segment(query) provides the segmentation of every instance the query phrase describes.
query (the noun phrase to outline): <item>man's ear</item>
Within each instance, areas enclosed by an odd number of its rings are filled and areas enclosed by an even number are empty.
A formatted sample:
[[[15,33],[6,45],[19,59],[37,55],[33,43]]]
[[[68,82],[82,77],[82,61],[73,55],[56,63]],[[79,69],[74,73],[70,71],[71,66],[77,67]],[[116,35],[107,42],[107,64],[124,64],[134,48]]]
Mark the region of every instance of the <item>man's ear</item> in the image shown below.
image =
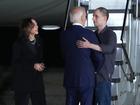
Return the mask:
[[[107,16],[104,16],[104,17],[107,23],[107,20],[108,22]]]
[[[83,14],[81,17],[81,21],[83,22]]]
[[[81,20],[83,24],[84,26],[86,22],[84,15],[81,16]]]

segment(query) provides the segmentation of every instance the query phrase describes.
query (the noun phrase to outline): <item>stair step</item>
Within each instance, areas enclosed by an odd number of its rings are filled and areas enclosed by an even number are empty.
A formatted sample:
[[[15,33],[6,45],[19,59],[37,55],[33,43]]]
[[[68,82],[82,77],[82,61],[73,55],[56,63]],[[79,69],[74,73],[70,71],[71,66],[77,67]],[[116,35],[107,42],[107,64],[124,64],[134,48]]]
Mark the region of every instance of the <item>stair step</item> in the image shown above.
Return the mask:
[[[125,9],[109,9],[109,11],[108,9],[109,13],[125,13]],[[92,12],[95,10],[91,9],[87,11],[90,13],[94,13]]]
[[[122,43],[117,43],[117,47],[120,48],[122,48]],[[123,46],[126,47],[126,43],[124,42],[123,41]]]
[[[121,79],[119,78],[112,78],[111,82],[114,83],[120,83]]]
[[[119,61],[115,61],[115,65],[120,66],[118,65],[123,65],[123,60]]]
[[[113,30],[122,30],[122,26],[112,26],[114,27],[109,26],[109,28],[111,28]],[[98,28],[94,27],[90,26],[92,27],[88,26],[85,28],[92,30],[96,30]],[[125,27],[125,30],[128,30],[128,27]]]
[[[117,47],[119,48],[123,48],[122,47],[122,43],[117,43]],[[126,45],[125,42],[123,45]]]
[[[118,100],[118,96],[116,94],[115,96],[111,96],[111,100],[114,101]]]
[[[108,9],[109,13],[125,13],[125,9]],[[87,11],[90,13],[94,13],[92,12],[95,10],[91,9]],[[132,13],[132,11],[133,10],[129,9],[129,12]]]

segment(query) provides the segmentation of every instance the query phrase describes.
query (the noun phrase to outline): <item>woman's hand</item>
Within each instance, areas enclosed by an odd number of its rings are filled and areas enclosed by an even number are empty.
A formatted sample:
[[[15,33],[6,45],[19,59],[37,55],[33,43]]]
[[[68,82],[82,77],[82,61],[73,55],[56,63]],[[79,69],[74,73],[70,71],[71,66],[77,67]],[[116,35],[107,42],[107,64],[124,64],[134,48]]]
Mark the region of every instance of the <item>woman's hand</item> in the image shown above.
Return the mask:
[[[45,67],[44,64],[45,63],[35,63],[34,65],[34,69],[38,71],[43,71]]]

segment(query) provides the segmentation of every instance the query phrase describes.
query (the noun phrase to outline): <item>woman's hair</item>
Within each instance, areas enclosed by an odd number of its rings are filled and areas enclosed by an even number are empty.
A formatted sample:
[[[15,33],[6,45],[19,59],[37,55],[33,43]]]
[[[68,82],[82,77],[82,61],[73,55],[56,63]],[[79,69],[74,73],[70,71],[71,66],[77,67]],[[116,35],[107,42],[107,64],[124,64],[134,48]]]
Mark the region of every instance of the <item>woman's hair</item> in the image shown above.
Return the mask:
[[[33,20],[34,20],[36,19],[32,17],[28,17],[23,19],[22,20],[20,24],[20,31],[25,33],[25,34],[29,35],[32,28],[33,28],[34,24],[32,21]]]

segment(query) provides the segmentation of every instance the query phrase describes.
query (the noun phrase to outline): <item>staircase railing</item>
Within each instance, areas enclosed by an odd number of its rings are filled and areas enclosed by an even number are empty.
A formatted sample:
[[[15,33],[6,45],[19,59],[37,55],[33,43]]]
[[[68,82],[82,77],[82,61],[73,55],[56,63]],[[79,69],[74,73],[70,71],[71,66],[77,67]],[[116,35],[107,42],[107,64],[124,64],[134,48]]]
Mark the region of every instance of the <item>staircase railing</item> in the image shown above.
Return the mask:
[[[68,21],[69,14],[71,3],[72,0],[68,0],[67,5],[65,18],[64,26],[64,30],[66,30]]]
[[[130,82],[134,82],[133,81],[135,77],[134,72],[132,66],[130,62],[130,59],[129,59],[127,51],[124,44],[123,39],[125,28],[126,21],[127,17],[127,15],[129,8],[129,4],[130,0],[127,0],[125,11],[124,17],[122,30],[121,35],[121,41],[122,41],[121,45],[124,53],[125,59],[126,57],[127,62],[130,72],[130,76],[125,78],[127,78],[127,80],[129,80]],[[125,76],[127,76],[126,73]],[[124,70],[123,72],[125,73]]]

